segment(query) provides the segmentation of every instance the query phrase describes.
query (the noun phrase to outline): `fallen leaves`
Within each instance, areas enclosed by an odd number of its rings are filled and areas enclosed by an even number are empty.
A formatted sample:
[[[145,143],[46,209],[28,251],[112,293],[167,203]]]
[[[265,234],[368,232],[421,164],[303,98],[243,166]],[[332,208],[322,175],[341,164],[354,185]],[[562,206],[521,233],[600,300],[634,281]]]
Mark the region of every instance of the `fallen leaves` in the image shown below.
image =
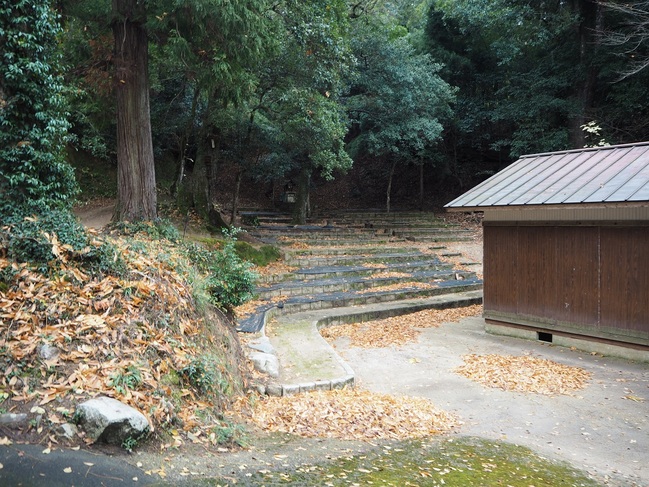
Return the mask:
[[[422,398],[377,394],[357,389],[343,389],[327,391],[316,391],[295,396],[269,397],[257,402],[252,414],[252,420],[259,427],[267,431],[285,432],[305,437],[322,437],[355,440],[400,439],[422,437],[446,433],[458,426],[459,422],[455,416],[437,408],[428,400]]]
[[[457,373],[486,386],[508,391],[536,393],[546,395],[569,394],[586,386],[591,377],[590,373],[581,368],[566,365],[529,355],[518,356],[493,354],[483,355],[468,354],[463,357],[465,364],[456,369]]]
[[[174,422],[185,425],[187,431],[205,424],[205,432],[214,426],[211,422],[198,419],[198,411],[216,407],[197,390],[187,384],[168,384],[168,376],[175,376],[179,382],[180,372],[204,352],[206,343],[211,343],[214,351],[220,346],[218,337],[211,333],[217,328],[195,310],[191,287],[185,278],[176,271],[176,263],[182,268],[184,257],[166,244],[153,240],[115,237],[110,239],[128,264],[129,272],[123,276],[91,276],[74,266],[74,262],[58,260],[59,267],[49,274],[43,274],[25,264],[17,264],[0,257],[0,271],[12,276],[0,293],[0,360],[6,365],[0,379],[0,389],[12,403],[12,408],[37,407],[49,424],[60,424],[70,419],[72,412],[60,413],[57,409],[100,394],[116,398],[147,414],[153,428]],[[139,371],[141,381],[116,388],[114,379],[130,368]],[[224,368],[220,371],[225,379],[236,382]],[[183,388],[180,395],[173,390]]]
[[[482,311],[482,305],[474,305],[460,308],[452,308],[439,310],[435,309],[429,309],[413,313],[378,320],[356,323],[331,326],[320,330],[321,335],[330,342],[342,337],[349,337],[351,346],[363,348],[383,348],[393,346],[400,346],[417,339],[421,328],[437,327],[445,322],[456,322],[466,317],[480,315]]]

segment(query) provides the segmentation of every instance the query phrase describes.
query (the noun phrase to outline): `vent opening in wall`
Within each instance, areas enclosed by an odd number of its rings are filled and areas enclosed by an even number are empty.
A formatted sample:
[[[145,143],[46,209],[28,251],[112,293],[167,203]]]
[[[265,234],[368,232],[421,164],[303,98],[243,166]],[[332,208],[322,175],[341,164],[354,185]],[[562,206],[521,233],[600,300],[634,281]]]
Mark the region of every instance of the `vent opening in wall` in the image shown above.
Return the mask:
[[[549,343],[552,343],[553,339],[553,335],[551,333],[541,332],[537,332],[538,336],[538,340],[541,341]]]

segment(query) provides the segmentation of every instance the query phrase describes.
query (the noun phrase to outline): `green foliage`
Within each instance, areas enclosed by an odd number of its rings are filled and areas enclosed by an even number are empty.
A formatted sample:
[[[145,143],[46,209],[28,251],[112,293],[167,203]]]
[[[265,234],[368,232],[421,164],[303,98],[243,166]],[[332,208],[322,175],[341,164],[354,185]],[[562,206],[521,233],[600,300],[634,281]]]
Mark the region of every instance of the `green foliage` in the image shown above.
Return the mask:
[[[281,254],[278,248],[270,245],[264,245],[258,248],[258,249],[246,242],[240,241],[236,241],[235,246],[235,250],[238,256],[245,261],[253,263],[254,265],[262,267],[281,258]]]
[[[63,254],[65,259],[80,263],[82,267],[93,273],[103,274],[107,273],[118,275],[124,273],[126,269],[125,263],[114,246],[106,241],[97,241],[91,242],[88,235],[83,227],[72,213],[66,210],[50,210],[39,216],[26,216],[19,219],[16,215],[8,221],[6,226],[0,229],[0,247],[4,247],[9,258],[18,262],[27,262],[37,266],[42,272],[51,268],[53,262]],[[7,283],[10,276],[4,276],[8,279],[0,278]]]
[[[212,429],[210,433],[214,435],[217,443],[224,445],[229,445],[234,444],[240,447],[244,447],[248,446],[248,442],[245,428],[242,425],[234,423],[226,418],[222,418]]]
[[[353,163],[344,148],[344,141],[347,131],[347,117],[340,99],[346,72],[352,67],[353,59],[349,43],[349,16],[347,2],[340,0],[324,3],[314,0],[307,1],[279,3],[275,11],[278,21],[278,49],[275,55],[265,59],[262,67],[257,91],[268,148],[267,155],[263,157],[261,166],[276,173],[278,167],[285,173],[295,174],[300,173],[308,179],[317,170],[327,179],[331,179],[336,171],[347,171]],[[308,184],[299,184],[297,188],[298,195],[296,209],[302,212],[306,207]]]
[[[169,220],[162,218],[158,218],[152,221],[126,222],[122,221],[111,224],[111,229],[116,230],[125,235],[135,235],[139,233],[145,233],[149,238],[157,240],[164,239],[174,242],[178,242],[181,238],[180,233],[174,224]]]
[[[417,54],[405,37],[391,37],[385,26],[378,24],[358,27],[353,45],[354,51],[359,59],[359,74],[353,83],[347,103],[351,118],[356,125],[354,146],[362,152],[407,162],[415,161],[422,153],[439,139],[443,130],[442,121],[451,117],[450,104],[453,100],[453,89],[439,77],[440,67],[427,55]]]
[[[345,116],[343,108],[337,101],[312,89],[306,88],[293,88],[281,95],[279,107],[282,121],[282,131],[281,142],[294,161],[306,164],[313,169],[319,169],[325,178],[332,179],[334,170],[346,171],[352,166],[352,160],[344,149],[344,138],[347,131]]]
[[[57,53],[57,42],[60,31],[54,11],[48,0],[37,2],[25,0],[0,3],[0,220],[4,221],[16,212],[27,213],[41,213],[53,208],[67,208],[78,191],[72,169],[65,161],[63,151],[68,123],[65,116],[65,106],[61,79],[57,72],[59,57]]]
[[[190,363],[179,371],[181,376],[189,382],[189,384],[202,393],[217,396],[215,397],[228,396],[232,391],[232,386],[223,370],[219,357],[205,354],[194,358]]]
[[[65,210],[52,210],[39,217],[25,217],[9,224],[7,228],[8,257],[18,262],[29,262],[39,265],[44,265],[55,258],[54,239],[55,235],[60,244],[71,246],[73,250],[79,251],[87,246],[88,240],[84,229],[73,215]]]
[[[110,377],[110,386],[114,388],[119,393],[123,395],[127,394],[129,390],[136,390],[144,383],[139,369],[137,365],[131,364]]]
[[[237,253],[235,245],[237,229],[232,231],[224,230],[225,239],[222,248],[215,250],[210,250],[199,244],[187,244],[186,249],[188,257],[206,276],[203,286],[209,297],[211,304],[223,309],[231,309],[242,304],[253,297],[255,282],[258,276],[252,269],[252,264],[243,260]]]

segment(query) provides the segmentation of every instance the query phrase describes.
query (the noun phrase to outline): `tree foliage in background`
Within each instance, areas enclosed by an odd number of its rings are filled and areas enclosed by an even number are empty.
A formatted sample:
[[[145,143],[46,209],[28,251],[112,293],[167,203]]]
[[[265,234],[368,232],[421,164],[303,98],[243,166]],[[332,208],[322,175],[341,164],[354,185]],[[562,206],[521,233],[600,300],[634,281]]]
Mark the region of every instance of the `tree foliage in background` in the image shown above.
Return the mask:
[[[183,208],[192,206],[208,217],[214,226],[227,225],[218,206],[231,197],[231,216],[237,212],[239,185],[294,180],[298,194],[294,221],[304,222],[317,175],[334,178],[355,160],[359,173],[372,176],[371,186],[382,186],[397,166],[394,195],[414,192],[397,185],[415,185],[414,176],[419,170],[420,194],[424,195],[424,167],[427,189],[455,194],[508,164],[520,154],[580,147],[590,142],[582,127],[594,123],[610,144],[648,139],[649,109],[646,99],[649,70],[637,70],[636,62],[646,59],[646,0],[601,3],[588,0],[569,0],[562,2],[530,2],[526,0],[343,1],[249,0],[233,3],[222,0],[158,0],[146,2],[146,23],[141,23],[147,34],[152,137],[159,191],[169,188]],[[62,1],[66,32],[63,42],[71,98],[72,148],[113,161],[117,152],[113,122],[107,121],[116,110],[112,90],[118,82],[110,70],[114,59],[109,4],[96,0]],[[446,100],[440,80],[457,89],[455,101]],[[447,106],[444,114],[433,109]],[[224,188],[223,180],[235,181]]]
[[[392,33],[389,26],[378,22],[373,24],[364,22],[357,25],[353,42],[354,52],[358,61],[358,74],[352,82],[346,102],[354,128],[350,144],[353,156],[371,158],[376,172],[383,166],[387,167],[388,179],[386,199],[386,210],[390,212],[390,192],[393,175],[398,164],[420,163],[437,142],[443,131],[443,122],[451,116],[452,111],[450,105],[453,100],[453,90],[438,74],[441,68],[428,54],[417,54],[406,36]]]
[[[295,223],[304,223],[308,212],[311,177],[317,170],[326,178],[332,178],[335,171],[345,171],[351,167],[351,159],[344,149],[344,139],[347,129],[346,115],[340,103],[340,95],[345,75],[352,65],[349,43],[349,16],[346,1],[336,0],[325,4],[314,0],[300,2],[291,0],[277,5],[275,12],[282,28],[279,47],[276,55],[267,59],[266,63],[261,67],[258,98],[265,117],[274,126],[278,145],[281,149],[275,157],[284,157],[288,159],[288,176],[296,179],[297,198],[293,218]]]
[[[441,74],[445,80],[459,88],[453,124],[446,129],[443,146],[449,174],[461,190],[493,173],[522,154],[583,147],[588,142],[583,127],[592,121],[602,128],[603,136],[611,143],[632,142],[647,139],[646,104],[638,99],[644,79],[619,81],[619,70],[625,62],[601,39],[604,31],[620,32],[624,27],[623,17],[597,2],[586,0],[572,0],[564,2],[538,2],[494,0],[436,0],[431,4],[426,30],[429,53],[445,66]],[[624,117],[637,120],[638,124],[622,122]]]

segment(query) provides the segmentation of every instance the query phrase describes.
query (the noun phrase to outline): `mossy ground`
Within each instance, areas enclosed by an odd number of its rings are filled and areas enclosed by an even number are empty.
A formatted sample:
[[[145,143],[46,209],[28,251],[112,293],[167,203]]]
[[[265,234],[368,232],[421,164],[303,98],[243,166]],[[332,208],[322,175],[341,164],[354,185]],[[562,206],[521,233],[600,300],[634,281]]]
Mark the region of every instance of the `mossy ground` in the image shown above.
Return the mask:
[[[518,487],[597,486],[601,485],[586,474],[564,463],[557,462],[538,456],[529,449],[512,444],[469,437],[424,441],[418,440],[387,444],[361,455],[352,456],[320,464],[302,464],[286,470],[262,470],[250,475],[239,478],[215,478],[198,482],[194,479],[191,485],[214,486],[286,486],[342,486],[353,485],[414,486],[505,486]]]

